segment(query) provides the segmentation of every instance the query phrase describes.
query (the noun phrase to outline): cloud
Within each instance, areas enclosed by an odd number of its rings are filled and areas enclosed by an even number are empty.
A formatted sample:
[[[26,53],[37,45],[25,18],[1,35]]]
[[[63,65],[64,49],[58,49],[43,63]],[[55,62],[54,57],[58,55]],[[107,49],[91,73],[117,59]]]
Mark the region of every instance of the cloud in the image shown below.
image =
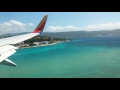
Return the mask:
[[[24,26],[26,25],[18,21],[13,20],[9,20],[11,21],[7,22],[13,25],[20,26]]]
[[[65,26],[65,29],[70,30],[76,31],[77,30],[81,30],[81,28],[79,27],[77,27],[70,25],[69,26]]]
[[[103,24],[89,25],[83,28],[83,30],[90,31],[95,31],[104,30],[108,30],[119,29],[120,27],[120,22],[110,23],[111,22],[104,24]]]
[[[28,25],[31,26],[35,25],[31,23],[25,24],[19,21],[11,20],[10,21],[2,23],[0,23],[0,34],[11,33],[25,32]]]
[[[61,26],[49,26],[47,29],[47,31],[52,32],[63,32],[61,31],[65,32],[70,31],[74,31],[81,30],[81,28],[70,25],[68,26],[63,27]]]
[[[66,26],[62,27],[64,26],[49,26],[47,29],[48,32],[61,32],[74,31],[82,31],[80,30],[85,31],[95,31],[104,30],[108,30],[119,29],[120,27],[120,22],[117,22],[113,23],[109,22],[109,23],[100,24],[90,25],[83,27],[82,28],[71,25]]]
[[[64,30],[64,27],[60,26],[49,26],[47,29],[48,31],[53,32],[59,32]]]
[[[34,24],[32,23],[28,23],[29,26],[34,26]]]

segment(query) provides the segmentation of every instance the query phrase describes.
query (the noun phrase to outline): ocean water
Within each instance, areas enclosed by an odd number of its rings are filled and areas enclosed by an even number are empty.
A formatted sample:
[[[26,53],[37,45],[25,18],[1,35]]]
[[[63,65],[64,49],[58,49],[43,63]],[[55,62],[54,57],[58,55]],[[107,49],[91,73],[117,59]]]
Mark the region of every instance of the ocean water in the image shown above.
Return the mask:
[[[8,66],[2,65],[0,63],[0,78],[119,78],[120,76],[120,37],[95,37],[93,38],[82,38],[73,40],[69,42],[66,42],[53,45],[37,47],[21,49],[17,50],[17,52],[8,58],[17,64],[17,66],[15,67]]]

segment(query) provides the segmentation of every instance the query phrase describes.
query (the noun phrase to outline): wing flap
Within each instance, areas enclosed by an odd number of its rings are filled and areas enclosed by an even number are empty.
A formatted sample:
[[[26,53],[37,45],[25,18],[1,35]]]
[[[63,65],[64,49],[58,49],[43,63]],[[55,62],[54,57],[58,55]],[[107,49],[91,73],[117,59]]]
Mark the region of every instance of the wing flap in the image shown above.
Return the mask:
[[[10,45],[7,45],[0,47],[0,55],[6,52],[7,51],[9,51],[11,49],[17,49],[17,47]]]
[[[16,51],[14,46],[10,45],[6,45],[2,47],[0,47],[0,52],[1,50],[0,55],[0,62],[1,62],[7,58],[11,55],[15,53]]]
[[[11,66],[16,66],[16,64],[8,59],[5,59],[5,60],[1,62],[1,64]]]

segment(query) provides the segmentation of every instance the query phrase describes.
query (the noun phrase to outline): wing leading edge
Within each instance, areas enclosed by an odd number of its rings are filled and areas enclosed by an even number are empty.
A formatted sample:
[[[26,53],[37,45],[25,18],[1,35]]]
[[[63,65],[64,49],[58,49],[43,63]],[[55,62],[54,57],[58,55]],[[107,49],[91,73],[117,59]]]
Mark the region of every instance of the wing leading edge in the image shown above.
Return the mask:
[[[16,66],[16,64],[8,59],[6,59],[17,51],[14,49],[18,49],[14,46],[13,45],[21,42],[36,36],[42,33],[46,23],[48,16],[49,15],[45,15],[44,17],[38,25],[33,32],[26,34],[15,36],[6,38],[0,39],[0,63],[6,65],[12,66]]]

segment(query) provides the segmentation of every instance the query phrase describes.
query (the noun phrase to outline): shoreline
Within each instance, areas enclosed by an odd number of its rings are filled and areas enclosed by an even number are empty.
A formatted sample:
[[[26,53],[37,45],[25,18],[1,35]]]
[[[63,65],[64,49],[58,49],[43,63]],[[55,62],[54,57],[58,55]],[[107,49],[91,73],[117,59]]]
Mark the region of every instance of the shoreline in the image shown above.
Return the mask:
[[[45,44],[36,46],[32,46],[19,48],[20,49],[30,48],[35,47],[45,46],[54,45],[59,43],[63,43],[61,42],[55,42],[57,43]]]

